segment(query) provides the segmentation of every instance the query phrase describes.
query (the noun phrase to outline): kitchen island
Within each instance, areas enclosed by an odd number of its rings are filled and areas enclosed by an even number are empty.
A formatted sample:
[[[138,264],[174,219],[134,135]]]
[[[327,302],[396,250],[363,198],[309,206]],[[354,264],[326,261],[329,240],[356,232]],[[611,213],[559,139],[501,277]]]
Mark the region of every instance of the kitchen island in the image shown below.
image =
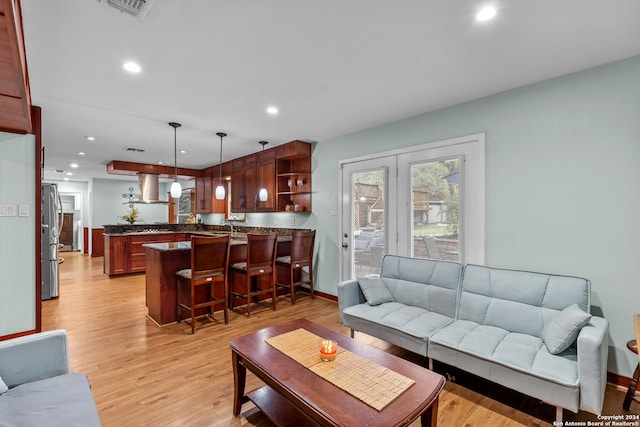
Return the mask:
[[[191,252],[191,241],[179,241],[177,242],[155,243],[143,244],[146,256],[146,303],[148,310],[148,317],[155,323],[160,326],[176,322],[177,318],[177,283],[175,272],[181,269],[190,268]],[[241,237],[232,237],[229,259],[230,264],[245,261],[247,256],[247,243],[246,238]],[[277,246],[277,256],[285,256],[290,254],[290,237],[279,236]],[[207,308],[196,311],[196,316],[207,314]],[[206,300],[206,294],[196,295],[196,299]],[[234,277],[229,275],[229,287],[232,287]],[[221,288],[215,289],[221,292]]]

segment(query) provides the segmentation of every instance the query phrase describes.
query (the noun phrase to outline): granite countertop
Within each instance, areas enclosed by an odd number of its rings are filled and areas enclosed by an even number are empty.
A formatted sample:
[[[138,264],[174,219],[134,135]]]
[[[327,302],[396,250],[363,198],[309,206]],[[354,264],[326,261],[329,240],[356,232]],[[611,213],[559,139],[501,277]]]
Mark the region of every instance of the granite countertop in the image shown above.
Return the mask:
[[[191,241],[181,241],[179,242],[153,243],[142,244],[143,247],[157,250],[163,252],[183,251],[191,249]],[[231,238],[231,246],[238,245],[246,245],[247,241],[246,236],[243,238]],[[285,237],[279,236],[277,240],[279,242],[287,242],[291,241],[291,237]],[[208,235],[216,235],[216,233],[212,233]]]

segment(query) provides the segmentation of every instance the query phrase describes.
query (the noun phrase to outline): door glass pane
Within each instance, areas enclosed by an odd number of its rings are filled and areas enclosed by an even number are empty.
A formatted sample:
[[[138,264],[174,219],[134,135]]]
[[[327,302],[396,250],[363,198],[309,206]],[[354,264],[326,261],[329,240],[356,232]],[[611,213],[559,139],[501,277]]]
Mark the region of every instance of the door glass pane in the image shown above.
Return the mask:
[[[353,236],[352,249],[352,270],[355,277],[361,277],[370,274],[379,274],[383,255],[386,253],[385,236],[385,223],[386,219],[384,195],[385,177],[385,168],[377,170],[353,173],[351,181],[351,192],[353,196],[351,210],[353,214],[351,236]]]
[[[460,222],[459,224],[460,162],[458,158],[412,164],[411,169],[412,199],[412,256],[420,258],[426,258],[455,261],[461,261],[459,234]]]

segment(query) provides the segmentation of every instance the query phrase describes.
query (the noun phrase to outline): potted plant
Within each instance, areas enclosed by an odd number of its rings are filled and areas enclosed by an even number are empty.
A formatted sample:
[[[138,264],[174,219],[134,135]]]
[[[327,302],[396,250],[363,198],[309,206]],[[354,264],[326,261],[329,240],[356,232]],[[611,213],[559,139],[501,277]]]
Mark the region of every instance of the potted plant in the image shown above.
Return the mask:
[[[140,214],[138,209],[134,207],[131,207],[130,211],[125,214],[120,218],[126,221],[130,224],[134,224],[136,222],[140,220]]]

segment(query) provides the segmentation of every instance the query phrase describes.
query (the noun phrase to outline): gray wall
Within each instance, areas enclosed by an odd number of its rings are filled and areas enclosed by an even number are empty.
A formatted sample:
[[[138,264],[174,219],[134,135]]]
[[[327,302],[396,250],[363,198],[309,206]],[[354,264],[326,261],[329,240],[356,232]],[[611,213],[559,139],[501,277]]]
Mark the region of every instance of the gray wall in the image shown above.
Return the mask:
[[[640,168],[637,164],[640,156],[640,56],[629,59],[506,92],[430,113],[318,143],[313,154],[313,214],[306,226],[318,228],[318,289],[335,295],[338,276],[336,266],[339,260],[338,217],[330,215],[331,209],[338,205],[338,162],[342,159],[478,133],[486,133],[486,264],[492,266],[582,276],[592,281],[592,303],[611,324],[609,370],[630,377],[638,358],[626,349],[626,342],[634,336],[632,315],[640,310],[638,299],[640,284],[636,270],[640,227],[636,224],[640,205]],[[551,214],[540,215],[541,206],[552,207]]]
[[[0,332],[1,336],[35,329],[35,261],[40,259],[40,254],[35,253],[36,238],[35,231],[36,224],[35,211],[35,139],[33,135],[17,135],[0,132],[0,195],[0,204],[27,205],[30,212],[29,216],[0,217],[0,260]]]
[[[105,225],[127,223],[120,218],[129,211],[129,206],[126,204],[128,199],[123,198],[122,194],[129,192],[129,188],[133,187],[135,193],[140,193],[139,184],[137,180],[127,181],[121,180],[93,179],[90,186],[92,195],[90,199],[91,201],[91,228],[99,228]],[[157,204],[136,204],[135,206],[140,212],[142,223],[152,224],[157,222],[161,223],[168,222],[168,209],[167,205]],[[159,198],[162,200],[167,200],[167,193],[168,189],[166,183],[159,183]]]

